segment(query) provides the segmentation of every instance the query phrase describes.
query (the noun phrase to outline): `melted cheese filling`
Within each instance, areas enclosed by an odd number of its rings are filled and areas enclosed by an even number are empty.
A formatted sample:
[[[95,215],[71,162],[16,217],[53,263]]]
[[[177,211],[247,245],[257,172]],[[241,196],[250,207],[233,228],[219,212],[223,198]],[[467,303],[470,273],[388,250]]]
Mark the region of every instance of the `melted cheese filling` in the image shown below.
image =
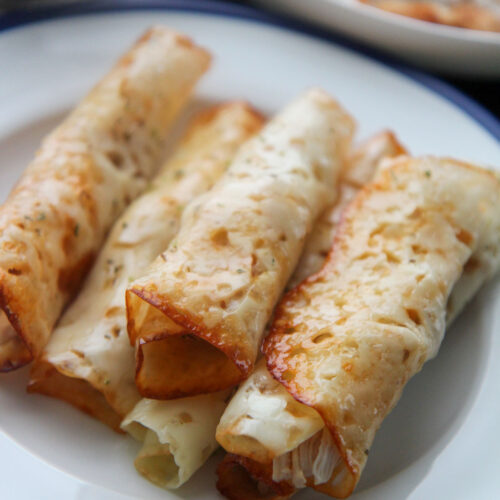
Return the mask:
[[[313,436],[324,427],[324,422],[318,413],[313,409],[296,401],[281,384],[276,381],[267,371],[264,360],[260,360],[253,374],[242,384],[225,411],[217,429],[217,439],[226,450],[235,454],[250,457],[255,460],[265,463],[296,448],[302,443]]]

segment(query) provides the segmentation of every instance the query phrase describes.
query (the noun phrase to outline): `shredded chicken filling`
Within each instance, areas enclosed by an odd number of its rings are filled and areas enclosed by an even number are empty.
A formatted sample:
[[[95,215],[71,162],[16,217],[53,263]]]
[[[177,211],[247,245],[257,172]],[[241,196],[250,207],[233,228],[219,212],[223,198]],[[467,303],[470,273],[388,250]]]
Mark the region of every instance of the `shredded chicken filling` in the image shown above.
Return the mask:
[[[341,459],[341,456],[334,442],[328,429],[325,427],[313,436],[305,441],[296,448],[289,452],[279,456],[273,460],[273,472],[272,477],[273,481],[278,482],[285,481],[290,483],[297,488],[304,488],[308,480],[317,485],[325,483],[331,479],[334,470]]]

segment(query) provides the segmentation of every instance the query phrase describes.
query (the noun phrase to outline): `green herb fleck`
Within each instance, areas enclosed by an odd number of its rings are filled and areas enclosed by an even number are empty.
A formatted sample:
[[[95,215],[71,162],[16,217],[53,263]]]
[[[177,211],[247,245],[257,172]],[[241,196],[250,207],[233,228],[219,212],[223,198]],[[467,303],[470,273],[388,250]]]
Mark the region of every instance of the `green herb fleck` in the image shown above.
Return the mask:
[[[431,171],[427,170],[425,172],[426,177],[430,178],[431,176]]]
[[[122,224],[122,228],[125,229],[128,227],[128,223],[127,222],[123,222]]]
[[[77,237],[79,233],[79,224],[76,224],[74,228],[74,236]]]
[[[25,214],[24,219],[31,221],[33,220],[30,216],[26,215]]]
[[[178,213],[182,213],[183,209],[184,209],[184,205],[178,205],[177,208]]]
[[[273,257],[271,262],[273,266],[275,265],[276,261],[274,257]]]
[[[121,265],[117,265],[116,267],[115,265],[114,272],[116,274],[125,266]]]
[[[151,130],[151,135],[154,140],[158,141],[158,142],[162,140],[160,132],[155,128],[154,128],[152,129]]]
[[[244,273],[244,269],[239,268],[238,270],[237,268],[237,273],[242,274],[240,273]]]
[[[128,279],[128,281],[129,283],[134,281],[135,278],[133,276],[129,276]]]
[[[174,172],[174,177],[175,179],[179,179],[183,177],[184,173],[185,172],[181,169],[178,170]]]
[[[107,339],[111,339],[111,336],[109,334],[105,334],[104,337]]]
[[[110,379],[106,379],[104,382],[105,385],[109,385],[110,383]]]
[[[37,218],[37,221],[41,221],[46,219],[46,217],[45,212],[44,214],[43,212],[39,214]]]

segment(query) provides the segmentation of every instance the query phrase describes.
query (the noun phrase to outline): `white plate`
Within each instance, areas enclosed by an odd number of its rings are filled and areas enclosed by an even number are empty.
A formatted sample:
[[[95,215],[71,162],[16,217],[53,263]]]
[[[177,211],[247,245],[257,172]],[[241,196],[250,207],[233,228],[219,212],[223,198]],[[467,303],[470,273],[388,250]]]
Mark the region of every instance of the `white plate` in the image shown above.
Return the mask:
[[[408,62],[439,72],[477,78],[492,78],[500,76],[500,33],[486,32],[453,27],[426,22],[391,13],[363,4],[356,0],[257,0],[261,6],[274,7],[280,10],[323,25],[360,41],[391,53]]]
[[[447,99],[405,75],[347,49],[314,38],[261,23],[228,17],[172,10],[120,12],[74,17],[38,23],[2,33],[0,42],[0,195],[3,199],[32,156],[39,141],[81,97],[145,28],[154,23],[162,23],[187,33],[214,52],[215,64],[197,91],[197,100],[206,102],[245,97],[266,112],[274,112],[307,86],[320,85],[339,98],[358,120],[360,137],[389,126],[413,152],[449,155],[488,164],[500,162],[500,128],[497,122],[465,99],[445,88]],[[497,392],[500,373],[500,320],[499,281],[485,288],[449,333],[438,359],[431,362],[409,385],[401,402],[381,428],[355,499],[491,498],[500,490],[499,459],[500,399]],[[166,493],[137,476],[133,464],[136,443],[112,433],[106,427],[59,401],[24,392],[27,370],[0,376],[0,429],[24,449],[25,462],[0,452],[0,484],[13,494],[9,498],[109,498],[88,486],[84,487],[30,457],[29,452],[56,468],[97,487],[141,498],[216,499],[214,473],[215,459],[178,492]],[[475,117],[448,101],[460,99]],[[296,498],[324,498],[309,491]],[[54,478],[53,482],[35,482],[40,475]],[[1,450],[13,446],[0,436]],[[477,120],[484,122],[497,135],[496,139]],[[37,495],[25,492],[35,487]]]

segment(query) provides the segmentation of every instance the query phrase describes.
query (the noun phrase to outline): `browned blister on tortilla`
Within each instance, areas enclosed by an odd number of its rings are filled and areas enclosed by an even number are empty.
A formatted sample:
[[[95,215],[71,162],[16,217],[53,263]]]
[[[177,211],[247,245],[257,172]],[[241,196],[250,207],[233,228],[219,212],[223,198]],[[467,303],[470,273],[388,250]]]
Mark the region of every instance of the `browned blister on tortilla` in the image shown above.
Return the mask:
[[[321,90],[311,90],[292,103],[241,149],[226,173],[210,192],[196,200],[186,208],[178,236],[142,277],[131,284],[127,292],[128,325],[130,338],[137,348],[137,384],[144,397],[169,399],[216,391],[235,385],[249,375],[255,362],[266,324],[300,256],[303,246],[316,218],[335,199],[337,182],[349,147],[354,125],[352,120],[339,104]]]
[[[312,487],[335,497],[346,497],[352,492],[364,467],[376,430],[397,402],[407,381],[420,370],[426,361],[436,355],[444,335],[447,319],[447,300],[466,270],[469,259],[479,251],[484,256],[485,278],[490,277],[500,267],[500,184],[498,178],[489,171],[450,159],[425,157],[416,159],[402,158],[384,166],[372,184],[362,189],[345,211],[327,262],[320,272],[286,295],[278,307],[273,325],[264,346],[268,369],[295,399],[315,409],[321,416],[330,432],[341,459],[329,481]],[[485,240],[489,242],[487,254],[483,252]]]
[[[143,190],[159,166],[168,129],[189,96],[195,83],[211,63],[209,54],[182,35],[161,27],[155,27],[146,32],[55,131],[45,139],[36,155],[0,210],[0,305],[10,324],[4,318],[0,336],[0,371],[8,371],[23,365],[41,353],[62,310],[79,288],[111,225],[127,204]]]

